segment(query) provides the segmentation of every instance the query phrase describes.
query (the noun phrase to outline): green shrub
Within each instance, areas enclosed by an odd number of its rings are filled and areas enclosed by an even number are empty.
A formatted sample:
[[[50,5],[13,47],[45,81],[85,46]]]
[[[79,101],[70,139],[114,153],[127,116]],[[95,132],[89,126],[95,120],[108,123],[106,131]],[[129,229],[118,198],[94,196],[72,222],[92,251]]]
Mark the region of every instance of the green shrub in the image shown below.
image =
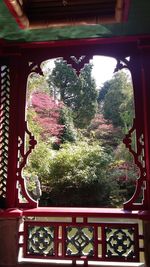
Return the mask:
[[[46,184],[46,189],[41,200],[41,205],[45,205],[60,206],[103,206],[109,206],[113,205],[112,200],[117,190],[117,183],[110,177],[109,172],[109,166],[112,160],[111,156],[107,153],[104,150],[99,144],[95,142],[89,144],[85,141],[81,141],[75,144],[69,144],[69,143],[62,145],[61,149],[56,153],[52,160],[50,160],[49,179],[49,184],[50,185]]]

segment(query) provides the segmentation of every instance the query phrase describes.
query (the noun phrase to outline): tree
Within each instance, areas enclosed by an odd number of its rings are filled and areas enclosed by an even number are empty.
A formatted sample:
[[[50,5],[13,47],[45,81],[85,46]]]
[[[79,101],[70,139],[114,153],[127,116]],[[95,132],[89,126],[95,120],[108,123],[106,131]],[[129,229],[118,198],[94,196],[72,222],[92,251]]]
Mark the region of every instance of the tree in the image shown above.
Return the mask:
[[[113,125],[115,126],[119,126],[123,128],[129,128],[131,125],[134,112],[133,97],[133,92],[131,82],[128,77],[127,74],[122,71],[117,73],[116,73],[112,79],[106,82],[100,91],[99,96],[99,100],[104,102],[103,103],[103,109],[104,118],[112,121]],[[101,92],[102,90],[103,94]]]
[[[124,132],[127,133],[127,132],[131,127],[133,122],[134,114],[134,105],[133,94],[133,90],[131,89],[130,91],[130,88],[127,94],[126,93],[126,98],[124,102],[120,105],[120,112],[121,118],[123,122],[124,128]]]
[[[69,108],[64,105],[63,105],[60,110],[60,112],[59,123],[64,126],[63,130],[60,137],[61,139],[61,143],[70,142],[75,142],[75,141],[77,137],[77,130],[75,128],[72,116],[72,112],[70,108]]]
[[[64,104],[65,104],[70,107],[72,104],[73,106],[74,101],[73,101],[77,94],[77,90],[79,85],[78,82],[78,77],[74,69],[69,65],[62,59],[59,58],[54,61],[55,65],[55,66],[49,76],[48,81],[50,88],[51,96],[52,94],[53,98],[58,100],[58,99],[64,102]]]
[[[76,127],[82,128],[86,127],[94,116],[96,111],[97,105],[97,96],[96,85],[94,80],[91,75],[92,68],[92,64],[85,65],[84,69],[83,69],[78,77],[74,69],[70,66],[62,59],[55,59],[55,67],[50,75],[48,80],[50,88],[50,91],[53,97],[62,101],[67,106],[72,110],[73,118],[74,124],[75,122]]]
[[[98,102],[100,103],[104,101],[106,95],[110,89],[110,81],[106,81],[103,85],[99,92],[98,98]]]
[[[92,69],[92,65],[91,64],[87,64],[81,71],[79,78],[80,86],[80,90],[78,94],[78,96],[76,100],[76,104],[73,109],[74,113],[74,117],[75,125],[80,128],[84,128],[88,126],[89,125],[97,110],[97,94],[95,81],[92,77],[91,73]]]
[[[35,112],[36,112],[36,116],[35,118],[36,122],[38,122],[42,129],[42,135],[45,139],[48,136],[54,136],[57,140],[58,141],[63,131],[64,127],[64,125],[60,124],[59,121],[60,114],[60,110],[63,105],[61,102],[57,102],[50,97],[47,93],[41,92],[34,92],[32,95],[32,101],[31,99],[32,106]]]

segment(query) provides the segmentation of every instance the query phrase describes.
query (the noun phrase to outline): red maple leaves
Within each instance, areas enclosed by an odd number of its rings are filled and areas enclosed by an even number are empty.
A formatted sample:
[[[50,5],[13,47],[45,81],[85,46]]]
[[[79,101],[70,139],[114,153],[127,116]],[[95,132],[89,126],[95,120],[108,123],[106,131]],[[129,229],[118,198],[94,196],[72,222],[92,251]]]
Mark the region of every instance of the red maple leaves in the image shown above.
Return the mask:
[[[42,130],[42,137],[47,138],[45,137],[52,136],[56,137],[56,141],[59,142],[59,139],[63,131],[64,127],[65,126],[59,123],[60,115],[60,110],[63,106],[63,103],[58,101],[55,101],[52,97],[47,94],[49,93],[39,92],[35,92],[32,94],[31,103],[31,104],[36,113],[35,121],[41,126]]]

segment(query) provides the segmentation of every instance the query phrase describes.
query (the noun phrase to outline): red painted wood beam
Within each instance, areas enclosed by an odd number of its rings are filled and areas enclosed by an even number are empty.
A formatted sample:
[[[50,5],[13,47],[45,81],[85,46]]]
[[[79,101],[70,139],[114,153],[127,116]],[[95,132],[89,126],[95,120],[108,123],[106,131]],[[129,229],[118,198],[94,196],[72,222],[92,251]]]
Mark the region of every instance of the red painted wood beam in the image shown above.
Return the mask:
[[[79,46],[85,46],[85,47],[89,46],[107,44],[117,44],[115,43],[121,44],[125,43],[124,44],[128,43],[137,42],[139,43],[139,46],[150,46],[150,34],[146,34],[148,35],[137,35],[125,36],[121,36],[105,38],[90,38],[78,39],[58,40],[51,41],[31,42],[20,42],[16,41],[8,42],[6,41],[8,40],[0,39],[0,43],[3,48],[14,48],[19,49],[17,48],[24,49],[34,48],[36,49],[40,48],[57,47]]]
[[[75,216],[82,217],[86,217],[90,216],[102,218],[139,218],[141,213],[137,210],[138,211],[129,211],[121,209],[115,208],[75,208],[51,207],[53,208],[47,207],[38,207],[40,208],[31,209],[27,209],[23,211],[23,216],[29,216],[52,217],[58,217],[63,216],[67,217],[75,215]]]

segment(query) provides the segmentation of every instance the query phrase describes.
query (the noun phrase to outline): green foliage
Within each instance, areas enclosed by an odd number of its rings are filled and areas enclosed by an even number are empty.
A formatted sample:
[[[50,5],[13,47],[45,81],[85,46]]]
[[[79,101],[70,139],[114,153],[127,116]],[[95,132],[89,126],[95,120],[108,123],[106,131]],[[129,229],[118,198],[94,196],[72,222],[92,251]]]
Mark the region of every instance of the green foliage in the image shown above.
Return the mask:
[[[103,87],[101,88],[98,99],[105,119],[109,120],[113,125],[116,129],[120,129],[120,133],[122,133],[118,138],[117,145],[113,153],[114,162],[113,162],[110,174],[112,178],[118,182],[119,190],[119,196],[116,200],[116,205],[120,205],[130,199],[133,194],[135,190],[135,182],[138,176],[138,172],[134,164],[132,156],[128,152],[128,151],[122,143],[123,136],[121,135],[128,131],[132,126],[132,122],[134,115],[134,110],[133,91],[131,81],[129,77],[125,72],[122,71],[115,74],[111,80],[105,82]],[[135,144],[135,140],[132,140],[133,147]],[[100,136],[102,133],[100,131]],[[113,144],[115,143],[113,139]]]
[[[124,133],[127,133],[128,131],[131,127],[133,122],[134,114],[134,105],[133,94],[133,90],[128,88],[129,89],[126,95],[126,98],[120,106],[120,115],[123,122],[123,127]]]
[[[34,109],[31,107],[29,108],[28,106],[27,113],[27,117],[28,127],[30,131],[35,137],[37,141],[40,137],[42,132],[42,128],[37,121],[36,118],[37,115]]]
[[[89,124],[96,113],[97,109],[97,94],[95,81],[92,77],[91,74],[92,70],[92,66],[91,64],[87,64],[83,69],[80,74],[79,78],[80,86],[80,90],[78,96],[76,100],[76,104],[73,110],[74,112],[74,121],[76,126],[80,128],[86,128]]]
[[[98,101],[100,103],[104,101],[105,99],[106,94],[107,94],[110,89],[110,81],[106,81],[102,87],[99,92]]]
[[[86,127],[94,116],[96,111],[97,105],[97,96],[96,85],[94,80],[91,75],[92,65],[86,65],[82,71],[79,77],[77,75],[74,69],[61,59],[55,59],[55,67],[50,75],[48,80],[50,88],[51,93],[55,99],[61,100],[67,106],[72,109],[73,119],[75,124],[77,128],[82,128]]]
[[[60,206],[108,206],[113,203],[111,203],[111,199],[114,195],[117,190],[117,184],[108,174],[109,165],[112,160],[111,156],[105,152],[103,148],[99,146],[96,142],[88,144],[86,141],[82,141],[75,144],[70,144],[68,143],[62,146],[62,148],[58,151],[50,162],[49,177],[49,197],[47,194],[47,202],[49,205]],[[46,194],[45,192],[44,198]]]
[[[132,120],[134,112],[133,96],[133,92],[131,82],[128,76],[123,72],[119,72],[115,74],[113,78],[105,83],[103,88],[100,90],[105,91],[104,97],[103,95],[102,100],[104,101],[103,108],[103,112],[105,119],[111,120],[114,126],[119,126],[126,129],[130,127],[132,124]],[[100,99],[100,95],[99,93],[99,97]],[[106,90],[103,89],[108,89]]]
[[[55,152],[55,151],[51,149],[51,144],[46,143],[41,140],[40,141],[36,146],[36,148],[32,153],[29,158],[27,167],[25,168],[24,172],[26,177],[31,177],[31,183],[32,181],[32,176],[33,176],[37,175],[42,182],[47,183],[45,182],[49,180],[49,170],[50,160],[52,160],[53,156],[53,155]]]
[[[75,141],[77,136],[77,132],[74,125],[73,121],[72,114],[71,110],[65,106],[64,106],[60,109],[59,114],[60,112],[59,123],[62,125],[64,125],[63,132],[60,137],[61,141],[61,143],[68,142],[66,141],[70,142],[74,142]]]
[[[120,142],[114,152],[114,158],[116,161],[121,160],[127,162],[133,163],[134,159],[133,161],[133,155],[132,157],[131,153],[129,153],[128,149],[126,149],[125,145],[121,142]]]
[[[135,183],[138,173],[134,166],[132,158],[128,154],[124,146],[120,144],[122,137],[122,133],[128,130],[132,123],[132,118],[134,113],[132,87],[128,76],[122,72],[115,74],[113,78],[105,83],[100,92],[99,99],[105,119],[100,112],[95,116],[97,105],[97,95],[95,83],[91,76],[92,64],[86,65],[78,77],[73,69],[60,59],[56,59],[54,68],[49,76],[49,84],[52,95],[56,102],[63,101],[64,105],[60,105],[58,123],[64,127],[60,137],[60,143],[57,147],[58,151],[53,148],[54,141],[47,134],[44,141],[42,137],[42,129],[36,121],[36,112],[28,104],[28,122],[30,131],[36,136],[38,143],[35,149],[29,158],[28,165],[24,171],[24,175],[29,180],[28,189],[32,192],[34,185],[34,176],[37,175],[42,183],[43,195],[40,202],[41,205],[54,206],[94,206],[103,207],[118,206],[122,203],[130,198],[134,191]],[[30,93],[34,93],[37,86],[38,92],[47,92],[47,86],[42,85],[41,81],[36,82],[37,77],[33,74],[31,83],[29,80],[30,92],[28,98],[30,101]],[[53,105],[47,101],[48,109],[50,104],[52,110],[54,111]],[[46,120],[46,126],[52,128],[48,120]]]
[[[29,130],[31,131],[37,141],[37,144],[35,148],[29,157],[28,163],[26,167],[24,169],[24,176],[27,177],[29,182],[28,187],[30,189],[32,189],[34,183],[32,179],[33,176],[38,175],[39,179],[44,181],[48,178],[49,172],[49,160],[53,153],[54,153],[52,149],[51,151],[51,146],[53,142],[53,138],[50,139],[50,138],[45,141],[42,138],[42,133],[43,129],[42,128],[38,123],[36,119],[37,114],[36,113],[33,108],[28,108],[27,116],[28,126]],[[26,140],[27,145],[28,144],[28,140]]]
[[[78,89],[78,78],[74,69],[69,65],[67,65],[66,61],[60,58],[59,58],[54,61],[55,65],[54,69],[53,69],[51,74],[49,76],[48,83],[49,83],[51,95],[55,98],[53,99],[59,99],[65,103],[69,107],[74,104],[72,102],[76,96]]]
[[[135,189],[136,185],[136,181],[139,176],[139,174],[138,170],[135,166],[135,165],[130,162],[124,161],[126,160],[115,160],[110,169],[111,169],[111,177],[117,181],[119,188],[119,194],[118,201],[118,205],[121,205],[127,201],[133,196]]]

